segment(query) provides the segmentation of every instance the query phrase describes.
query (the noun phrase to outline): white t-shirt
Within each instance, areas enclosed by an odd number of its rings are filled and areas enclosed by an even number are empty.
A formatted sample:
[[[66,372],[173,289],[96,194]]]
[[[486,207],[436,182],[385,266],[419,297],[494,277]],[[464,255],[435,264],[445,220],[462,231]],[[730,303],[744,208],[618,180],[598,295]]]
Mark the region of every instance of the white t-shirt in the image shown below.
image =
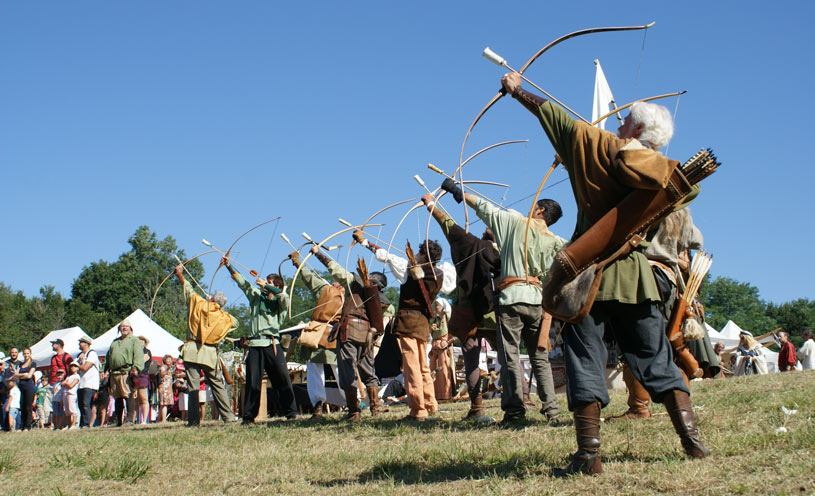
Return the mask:
[[[78,394],[77,393],[78,387],[79,382],[77,380],[77,382],[74,386],[69,388],[64,386],[61,390],[63,391],[63,395],[69,394],[74,395]],[[67,379],[64,380],[69,380],[80,379],[79,375],[77,374],[72,374],[65,378]]]
[[[19,388],[15,385],[16,386],[9,391],[8,401],[9,403],[9,408],[20,409],[20,392]]]
[[[80,379],[78,387],[81,389],[88,388],[95,390],[99,389],[100,380],[99,376],[100,362],[97,353],[91,350],[89,350],[85,355],[84,361],[80,363],[80,365],[89,362],[94,364],[88,370],[80,373]]]

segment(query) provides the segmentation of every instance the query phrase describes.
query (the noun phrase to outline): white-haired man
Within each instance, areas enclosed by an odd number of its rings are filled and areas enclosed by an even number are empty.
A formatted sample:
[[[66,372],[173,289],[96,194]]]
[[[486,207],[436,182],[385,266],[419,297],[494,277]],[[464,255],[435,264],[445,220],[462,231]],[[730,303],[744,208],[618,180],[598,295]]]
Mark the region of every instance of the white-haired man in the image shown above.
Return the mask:
[[[186,339],[181,351],[181,356],[184,362],[186,378],[189,384],[189,391],[198,392],[202,375],[212,391],[213,399],[221,419],[226,422],[236,421],[236,417],[230,406],[230,400],[223,376],[217,345],[230,332],[239,326],[236,318],[223,310],[227,300],[223,292],[215,292],[208,301],[196,294],[192,286],[183,276],[183,266],[179,264],[175,269],[175,273],[184,290],[185,300],[188,306],[188,327]],[[188,426],[196,426],[200,424],[200,407],[198,394],[190,394],[188,406]]]
[[[607,266],[602,276],[596,298],[588,316],[578,323],[565,325],[562,333],[567,369],[567,402],[574,416],[578,450],[563,474],[602,472],[599,450],[600,411],[609,401],[604,372],[607,354],[603,338],[604,331],[610,331],[616,339],[634,375],[644,386],[654,401],[664,403],[687,455],[698,459],[710,453],[701,443],[687,387],[677,366],[672,362],[670,346],[664,331],[665,322],[657,306],[661,296],[645,254],[636,249]],[[522,89],[520,75],[512,72],[501,79],[504,89],[537,117],[569,175],[578,209],[574,240],[581,235],[606,213],[636,189],[656,190],[664,188],[677,163],[654,151],[666,145],[672,134],[670,114],[656,105],[640,103],[633,106],[617,136],[574,119],[559,107],[539,96]]]

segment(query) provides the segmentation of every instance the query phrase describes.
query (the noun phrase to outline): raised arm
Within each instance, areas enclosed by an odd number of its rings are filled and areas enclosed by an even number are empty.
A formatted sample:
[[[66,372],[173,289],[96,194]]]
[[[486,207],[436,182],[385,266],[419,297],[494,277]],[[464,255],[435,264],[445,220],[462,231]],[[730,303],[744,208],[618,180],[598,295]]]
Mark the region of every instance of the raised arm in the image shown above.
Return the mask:
[[[327,284],[324,280],[306,266],[301,267],[301,276],[304,283],[316,298]],[[300,268],[301,263],[300,261],[299,252],[295,251],[290,254],[290,259],[295,268]]]
[[[354,280],[353,274],[347,271],[338,263],[326,255],[316,246],[312,246],[310,252],[328,269],[331,279],[342,284],[350,285]]]
[[[244,293],[248,299],[251,299],[259,294],[260,290],[256,288],[248,281],[235,269],[229,264],[229,259],[225,254],[222,258],[222,262],[230,273],[232,278]]]

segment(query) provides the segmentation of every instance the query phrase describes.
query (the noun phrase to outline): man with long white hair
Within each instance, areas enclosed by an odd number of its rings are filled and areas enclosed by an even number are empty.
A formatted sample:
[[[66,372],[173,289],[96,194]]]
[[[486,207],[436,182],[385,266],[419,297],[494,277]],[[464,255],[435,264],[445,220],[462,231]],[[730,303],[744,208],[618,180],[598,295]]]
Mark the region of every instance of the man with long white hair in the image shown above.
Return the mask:
[[[568,408],[573,411],[578,448],[570,465],[558,475],[580,473],[593,474],[602,472],[599,429],[601,408],[610,403],[604,375],[607,353],[603,335],[607,330],[614,336],[635,377],[645,388],[655,402],[664,403],[686,454],[693,458],[702,458],[710,454],[700,440],[688,389],[678,368],[671,359],[671,348],[664,331],[665,321],[657,306],[661,298],[647,258],[638,246],[610,261],[597,282],[596,296],[587,315],[576,323],[565,325],[562,334],[566,362]],[[538,119],[569,175],[577,206],[577,223],[573,239],[578,239],[606,214],[636,190],[658,190],[665,189],[678,162],[668,159],[655,150],[666,145],[672,134],[670,114],[655,104],[635,104],[616,135],[574,119],[558,106],[522,88],[519,73],[509,73],[502,78],[503,88]],[[604,243],[608,239],[596,239],[593,245]],[[545,288],[556,293],[563,288]]]

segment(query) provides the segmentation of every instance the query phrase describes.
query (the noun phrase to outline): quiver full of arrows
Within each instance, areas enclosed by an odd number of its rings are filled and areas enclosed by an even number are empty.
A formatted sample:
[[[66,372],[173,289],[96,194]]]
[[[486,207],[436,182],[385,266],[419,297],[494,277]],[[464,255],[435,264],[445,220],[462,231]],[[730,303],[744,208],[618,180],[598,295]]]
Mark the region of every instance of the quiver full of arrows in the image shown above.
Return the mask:
[[[702,282],[712,263],[712,257],[704,252],[700,252],[694,257],[690,267],[688,281],[681,295],[675,302],[670,320],[666,328],[666,333],[670,342],[675,355],[676,362],[689,378],[697,378],[702,376],[704,371],[699,366],[697,361],[690,352],[685,342],[685,337],[682,331],[682,324],[687,319],[693,319],[692,303],[697,294]]]
[[[674,170],[664,188],[655,190],[635,189],[605,214],[579,237],[558,252],[543,284],[543,308],[555,317],[566,322],[576,323],[585,318],[593,304],[605,266],[629,253],[639,245],[646,232],[674,210],[675,206],[683,200],[691,190],[692,186],[714,172],[719,164],[710,149],[703,149]]]
[[[357,271],[362,283],[362,295],[366,313],[368,317],[371,333],[375,329],[377,333],[384,332],[384,319],[378,286],[370,282],[368,275],[368,269],[363,259],[359,258],[357,264]]]

